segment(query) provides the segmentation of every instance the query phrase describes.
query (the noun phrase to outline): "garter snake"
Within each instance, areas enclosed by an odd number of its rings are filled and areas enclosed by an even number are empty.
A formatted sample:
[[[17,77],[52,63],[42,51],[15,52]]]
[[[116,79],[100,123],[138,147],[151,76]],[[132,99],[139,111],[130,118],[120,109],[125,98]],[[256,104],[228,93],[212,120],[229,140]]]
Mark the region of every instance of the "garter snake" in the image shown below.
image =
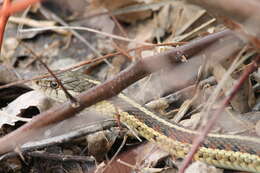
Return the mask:
[[[132,100],[124,94],[119,94],[116,98],[116,102],[108,100],[102,101],[90,107],[99,113],[112,116],[116,114],[120,114],[120,121],[124,122],[130,127],[134,129],[142,136],[148,140],[157,144],[158,146],[167,151],[175,158],[184,158],[189,151],[193,138],[199,133],[197,132],[183,127],[177,124],[170,122]],[[260,139],[252,137],[235,135],[208,134],[207,138],[200,147],[193,159],[198,160],[217,167],[238,170],[252,172],[260,172]],[[72,95],[76,95],[96,85],[100,84],[100,82],[76,71],[77,72],[68,72],[58,75],[58,77],[66,88]],[[36,86],[48,96],[56,100],[65,101],[66,97],[55,80],[51,78],[48,78],[35,81]],[[129,110],[120,109],[120,105],[125,104],[130,106]]]

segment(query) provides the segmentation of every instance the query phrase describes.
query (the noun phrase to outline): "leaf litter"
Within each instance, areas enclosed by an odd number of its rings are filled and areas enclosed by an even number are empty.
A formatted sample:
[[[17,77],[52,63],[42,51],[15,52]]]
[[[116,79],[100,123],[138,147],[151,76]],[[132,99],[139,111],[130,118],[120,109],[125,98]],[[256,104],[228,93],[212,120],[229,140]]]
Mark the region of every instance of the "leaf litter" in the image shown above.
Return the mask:
[[[206,10],[196,6],[179,2],[146,0],[129,0],[125,1],[111,0],[92,0],[86,1],[78,0],[73,4],[68,1],[61,3],[57,1],[45,1],[35,8],[11,18],[7,27],[8,31],[3,46],[3,53],[1,57],[2,67],[7,66],[23,77],[28,78],[28,73],[44,74],[46,71],[37,60],[32,60],[33,56],[20,43],[25,44],[38,54],[45,63],[53,69],[64,69],[80,62],[104,55],[141,46],[145,43],[154,44],[193,40],[208,34],[222,30],[224,26],[208,14]],[[200,87],[199,96],[195,98],[196,86],[192,89],[186,89],[194,85],[199,85],[198,76],[198,70],[203,64],[204,56],[212,56],[212,50],[206,50],[203,55],[197,55],[193,58],[183,57],[184,64],[173,69],[166,69],[145,78],[131,86],[124,92],[142,104],[148,105],[163,98],[166,103],[163,107],[155,109],[163,116],[172,117],[171,121],[177,121],[190,128],[196,128],[204,118],[200,106],[207,102],[209,95],[218,85],[207,83]],[[259,89],[255,89],[259,83],[259,69],[246,82],[221,117],[213,131],[219,133],[242,134],[252,135],[259,134],[259,120],[257,120],[259,108],[255,108],[259,101]],[[120,132],[116,135],[117,139],[113,136],[112,126],[108,131],[99,130],[95,133],[85,135],[87,141],[81,137],[75,137],[65,143],[56,143],[57,147],[53,152],[52,146],[30,149],[34,151],[48,151],[43,155],[56,152],[56,160],[65,153],[69,155],[78,156],[90,154],[96,156],[96,163],[98,168],[116,153],[125,134]],[[116,162],[133,149],[138,151],[136,163],[129,162],[127,157],[121,164],[130,164],[131,169],[127,169],[126,173],[133,169],[151,172],[166,172],[167,168],[175,169],[172,163],[168,163],[169,155],[158,149],[146,155],[144,150],[151,149],[150,143],[142,145],[140,150],[136,144],[138,140],[133,135],[126,143],[120,155],[116,158]],[[171,47],[162,46],[154,49],[135,51],[114,57],[110,60],[102,61],[83,67],[87,73],[103,81],[112,77],[140,58],[166,51]],[[20,116],[25,109],[35,106],[41,113],[54,103],[37,91],[32,91],[19,96],[12,102],[6,102],[7,106],[1,108],[0,127],[5,128],[3,124],[14,126],[19,121],[29,121],[31,118],[24,118]],[[229,55],[230,59],[222,58],[210,65],[206,64],[203,70],[202,79],[206,79],[213,76],[216,82],[220,83],[234,58],[249,59],[253,57],[255,52],[245,48],[243,53],[238,53],[241,48],[238,43],[233,47],[227,47],[216,53],[217,57],[221,51],[223,58]],[[246,64],[240,61],[228,76],[226,82],[219,88],[218,98],[213,101],[211,111],[218,108],[220,99],[227,95],[230,89],[237,80]],[[99,30],[111,36],[121,36],[133,41],[120,41],[103,35],[95,34],[74,29],[52,29],[26,34],[20,31],[36,27],[43,28],[47,24],[53,26],[79,26]],[[66,166],[65,163],[59,161],[54,163],[42,157],[44,164],[50,166],[45,172],[56,170],[55,165],[68,172],[83,172],[92,169],[93,165],[77,162],[74,166]],[[62,132],[66,135],[70,131],[79,130],[91,120],[85,120],[79,115],[77,119],[62,123],[64,126],[58,125],[56,129],[67,129]],[[16,156],[6,160],[1,164],[9,170],[14,166],[17,173],[23,169],[22,163]],[[25,161],[32,166],[25,169],[39,171],[43,170],[33,155],[28,155],[24,151]],[[203,165],[190,170],[199,169],[201,173],[212,169]],[[179,97],[172,101],[169,96],[179,92]],[[119,167],[113,171],[122,172],[125,168]],[[104,170],[109,173],[110,168]],[[49,17],[55,15],[59,17]],[[1,73],[1,77],[5,74]],[[96,147],[100,145],[104,147]]]

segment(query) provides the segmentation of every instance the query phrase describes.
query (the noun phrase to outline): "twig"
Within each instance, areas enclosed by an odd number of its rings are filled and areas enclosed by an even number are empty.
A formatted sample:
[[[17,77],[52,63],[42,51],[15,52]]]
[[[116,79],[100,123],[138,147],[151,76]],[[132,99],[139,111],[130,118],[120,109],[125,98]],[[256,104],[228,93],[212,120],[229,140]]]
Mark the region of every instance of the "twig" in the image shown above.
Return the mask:
[[[116,18],[113,14],[109,14],[109,15],[115,23],[122,35],[126,38],[128,38],[128,35],[123,27]]]
[[[41,159],[52,160],[66,162],[66,161],[69,162],[73,161],[73,162],[77,161],[75,162],[86,162],[90,163],[95,164],[95,159],[93,157],[83,156],[75,156],[71,155],[57,154],[51,153],[38,151],[34,151],[32,152],[26,153],[26,155],[33,157],[39,158]]]
[[[133,60],[135,58],[133,57],[126,51],[120,47],[113,41],[112,40],[112,44],[115,49],[119,52],[122,52],[120,53],[129,59],[129,60]]]
[[[41,20],[36,20],[24,17],[16,17],[12,16],[9,18],[9,22],[11,22],[19,24],[26,25],[32,27],[48,27],[55,26],[55,23],[57,23],[53,21]]]
[[[194,140],[191,148],[190,151],[183,162],[183,163],[180,169],[179,168],[179,173],[184,173],[185,170],[188,166],[192,159],[194,155],[197,151],[199,147],[206,137],[207,135],[213,127],[214,125],[217,121],[219,117],[225,108],[233,98],[236,94],[246,79],[248,79],[248,77],[257,67],[257,62],[259,62],[260,60],[260,56],[256,56],[256,61],[254,61],[246,68],[236,84],[235,84],[230,93],[223,101],[219,109],[213,114],[211,119],[207,122],[207,124],[199,136],[197,136]]]
[[[65,134],[53,137],[52,137],[38,141],[27,143],[25,145],[21,146],[20,151],[23,153],[28,151],[32,151],[46,147],[55,145],[67,142],[72,140],[73,139],[77,138],[103,130],[109,129],[109,128],[117,126],[117,125],[114,120],[104,120],[104,121],[89,125],[88,125],[85,127],[75,130],[69,132]],[[17,156],[19,154],[16,152],[10,152],[0,157],[0,161]]]
[[[105,32],[99,31],[95,29],[85,27],[77,26],[53,26],[51,27],[47,27],[35,28],[25,29],[21,30],[21,33],[35,32],[42,31],[58,29],[74,30],[85,31],[91,32],[105,36],[111,38],[115,39],[129,42],[133,42],[144,45],[153,45],[150,43],[148,43],[136,40],[123,37],[111,34]]]
[[[150,74],[163,68],[171,67],[176,64],[181,62],[181,58],[184,54],[187,58],[188,57],[192,56],[221,38],[229,36],[234,39],[234,36],[230,30],[224,30],[226,31],[219,32],[191,42],[190,43],[153,56],[143,58],[138,60],[125,70],[121,72],[113,78],[107,81],[102,84],[82,93],[78,96],[78,100],[80,104],[80,106],[74,109],[69,102],[65,102],[64,104],[60,105],[40,114],[40,115],[34,117],[31,121],[0,139],[0,153],[5,153],[26,142],[30,139],[31,140],[36,133],[42,133],[48,125],[56,123],[73,116],[74,115],[87,107],[92,105],[100,101],[107,99],[116,95],[124,89],[133,83],[142,78]]]

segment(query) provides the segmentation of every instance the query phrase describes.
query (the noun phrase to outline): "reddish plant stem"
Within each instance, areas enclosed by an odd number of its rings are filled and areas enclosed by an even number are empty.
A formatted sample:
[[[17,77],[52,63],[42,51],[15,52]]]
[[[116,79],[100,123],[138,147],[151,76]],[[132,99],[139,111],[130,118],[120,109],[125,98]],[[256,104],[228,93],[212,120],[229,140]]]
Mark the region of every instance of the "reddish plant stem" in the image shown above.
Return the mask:
[[[31,5],[35,4],[36,3],[42,1],[40,0],[19,0],[21,1],[16,1],[11,4],[10,4],[9,8],[5,9],[4,8],[0,9],[0,15],[4,15],[8,14],[11,15],[15,13],[19,12],[25,9]]]
[[[1,50],[3,38],[4,36],[4,32],[6,24],[10,15],[10,13],[5,13],[1,15],[0,20],[0,50]],[[4,0],[3,7],[2,6],[3,10],[8,10],[6,9],[10,8],[10,0]]]
[[[190,151],[183,162],[183,163],[180,169],[179,168],[179,173],[184,173],[185,169],[187,168],[193,157],[196,153],[198,149],[202,143],[205,139],[207,135],[213,127],[219,118],[221,114],[224,110],[225,108],[230,102],[239,90],[242,85],[247,78],[248,80],[249,75],[257,68],[257,62],[259,62],[260,58],[260,56],[258,56],[257,58],[256,56],[256,61],[254,61],[250,64],[248,66],[244,71],[243,73],[236,84],[235,84],[230,93],[230,95],[225,98],[222,103],[220,107],[213,115],[211,119],[209,119],[208,123],[200,134],[200,135],[195,138],[194,140],[191,148]]]

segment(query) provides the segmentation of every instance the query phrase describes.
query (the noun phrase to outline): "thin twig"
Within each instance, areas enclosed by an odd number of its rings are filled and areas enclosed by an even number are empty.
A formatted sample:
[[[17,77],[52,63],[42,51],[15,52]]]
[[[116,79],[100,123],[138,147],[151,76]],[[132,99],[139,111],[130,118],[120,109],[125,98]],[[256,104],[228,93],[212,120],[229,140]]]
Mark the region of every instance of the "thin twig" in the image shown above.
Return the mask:
[[[119,52],[122,52],[120,53],[129,59],[129,60],[133,60],[135,58],[131,56],[128,52],[121,48],[113,41],[112,40],[112,44],[115,49]]]
[[[85,162],[95,164],[95,159],[93,157],[85,156],[78,156],[70,155],[58,154],[52,153],[41,151],[35,151],[31,152],[25,154],[32,157],[33,157],[42,159],[58,161],[65,162],[72,162],[70,161],[77,162]]]
[[[150,43],[148,43],[136,40],[123,37],[111,34],[105,32],[99,31],[95,29],[85,27],[77,26],[54,26],[50,27],[46,27],[36,28],[24,29],[19,32],[23,33],[27,33],[34,32],[45,31],[57,29],[75,30],[86,31],[91,32],[105,36],[111,38],[124,41],[138,43],[136,44],[147,45],[153,45]]]
[[[115,23],[122,35],[126,38],[128,38],[128,36],[125,30],[122,25],[121,25],[113,14],[110,14],[110,16]]]

